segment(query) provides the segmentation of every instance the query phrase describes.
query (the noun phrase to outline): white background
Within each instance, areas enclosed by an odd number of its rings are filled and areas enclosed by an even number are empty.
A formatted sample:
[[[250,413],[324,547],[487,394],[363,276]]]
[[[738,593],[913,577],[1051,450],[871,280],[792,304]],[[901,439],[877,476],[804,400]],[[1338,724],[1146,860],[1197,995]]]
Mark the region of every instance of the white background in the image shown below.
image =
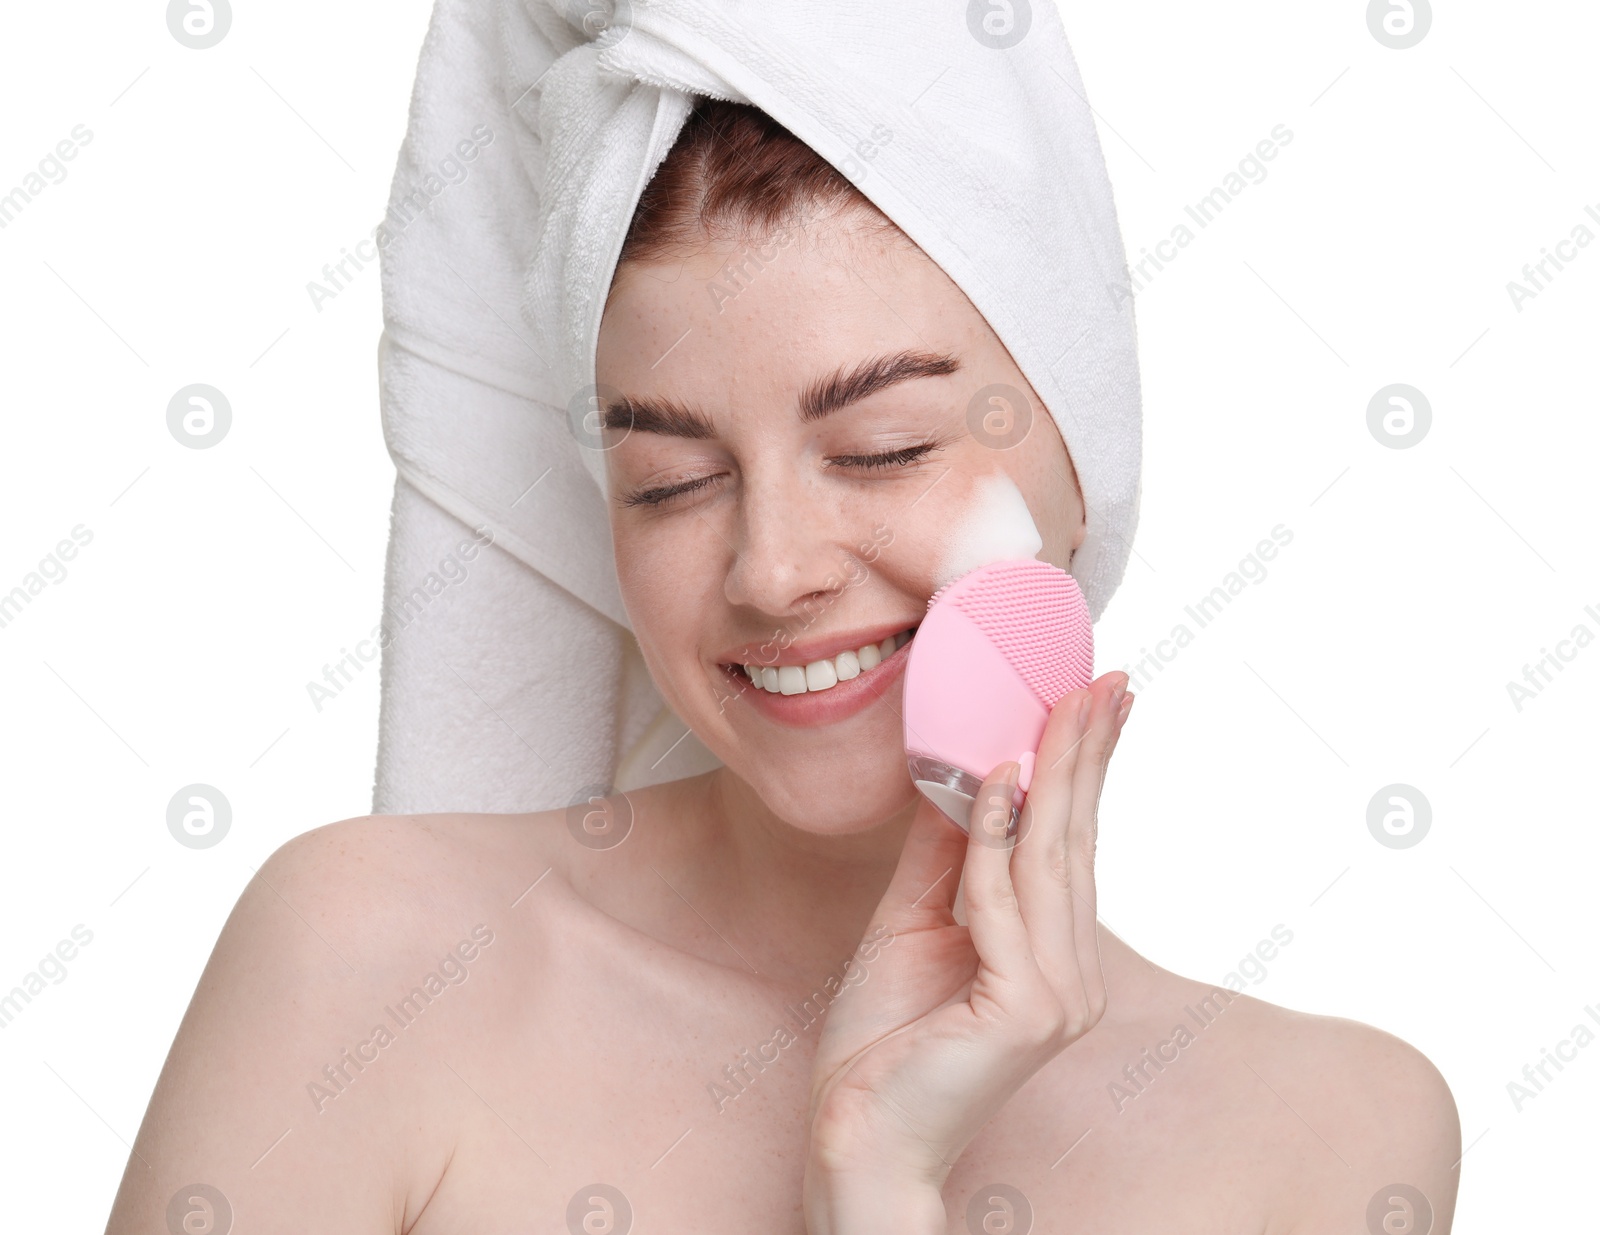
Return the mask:
[[[1590,644],[1519,710],[1506,685],[1581,624],[1600,637],[1594,375],[1600,243],[1587,248],[1518,311],[1505,286],[1600,207],[1594,5],[1442,4],[1420,44],[1392,51],[1369,34],[1362,2],[1065,6],[1064,15],[1100,129],[1131,261],[1187,220],[1196,239],[1137,295],[1146,431],[1142,517],[1128,576],[1097,631],[1100,668],[1127,667],[1183,622],[1196,636],[1142,690],[1105,789],[1098,873],[1104,921],[1164,967],[1217,982],[1280,922],[1294,934],[1249,992],[1284,1006],[1376,1024],[1421,1048],[1451,1082],[1464,1130],[1458,1232],[1542,1229],[1590,1215],[1600,1044],[1585,1049],[1517,1112],[1506,1085],[1600,1006],[1594,784],[1600,646]],[[238,4],[225,41],[193,52],[169,36],[161,2],[9,7],[0,39],[0,195],[82,123],[94,138],[0,235],[6,431],[0,462],[0,592],[17,585],[80,523],[94,538],[0,635],[7,825],[1,906],[0,990],[20,981],[78,923],[94,938],[0,1035],[8,1227],[101,1230],[158,1071],[220,926],[256,866],[294,834],[370,810],[378,694],[376,666],[317,713],[305,686],[378,622],[392,470],[379,431],[375,351],[382,320],[376,264],[318,312],[306,289],[382,218],[429,4]],[[231,833],[214,849],[184,849],[166,830],[167,801],[192,781],[222,787],[234,809]],[[195,381],[224,390],[235,417],[228,439],[209,451],[184,449],[166,429],[167,400]],[[1417,446],[1393,450],[1368,431],[1368,399],[1396,381],[1425,392],[1433,424]],[[1431,804],[1431,831],[1410,849],[1382,846],[1367,828],[1368,800],[1400,782]],[[1206,229],[1184,215],[1280,123],[1294,139]],[[1293,541],[1204,629],[1185,613],[1281,523]]]

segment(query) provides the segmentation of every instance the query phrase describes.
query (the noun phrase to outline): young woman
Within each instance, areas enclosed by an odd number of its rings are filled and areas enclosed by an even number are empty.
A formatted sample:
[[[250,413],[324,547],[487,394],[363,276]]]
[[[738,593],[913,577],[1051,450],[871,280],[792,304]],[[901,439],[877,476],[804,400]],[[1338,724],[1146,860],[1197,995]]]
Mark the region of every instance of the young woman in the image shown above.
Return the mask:
[[[451,1235],[457,1232],[972,1232],[1447,1233],[1451,1224],[1461,1137],[1450,1090],[1424,1056],[1385,1032],[1346,1020],[1301,1014],[1169,972],[1136,953],[1096,920],[1093,864],[1100,788],[1133,702],[1124,673],[1108,673],[1054,707],[1020,820],[1005,805],[1016,764],[994,769],[964,833],[915,794],[904,766],[899,703],[906,644],[933,590],[938,545],[980,484],[1002,474],[1025,498],[1050,562],[1067,569],[1085,528],[1074,463],[1050,416],[1036,415],[1023,442],[998,450],[966,426],[971,392],[999,382],[1037,398],[1000,341],[958,288],[825,162],[754,108],[702,102],[642,198],[612,286],[599,341],[611,527],[622,594],[656,687],[725,767],[607,799],[586,815],[363,817],[319,828],[280,848],[246,889],[219,940],[160,1078],[110,1219],[109,1235],[156,1231]],[[758,687],[745,667],[832,665],[795,694]],[[760,254],[730,296],[724,270]]]

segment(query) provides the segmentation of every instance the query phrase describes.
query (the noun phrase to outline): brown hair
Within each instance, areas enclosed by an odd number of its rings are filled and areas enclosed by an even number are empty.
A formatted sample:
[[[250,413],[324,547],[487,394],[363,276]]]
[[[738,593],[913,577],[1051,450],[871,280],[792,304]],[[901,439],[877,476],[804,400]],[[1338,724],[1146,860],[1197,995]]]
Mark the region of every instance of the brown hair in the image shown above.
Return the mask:
[[[771,117],[754,106],[699,96],[672,148],[641,195],[616,264],[669,259],[700,248],[707,239],[747,239],[782,229],[812,210],[859,211],[866,229],[898,233],[898,229],[851,181]]]

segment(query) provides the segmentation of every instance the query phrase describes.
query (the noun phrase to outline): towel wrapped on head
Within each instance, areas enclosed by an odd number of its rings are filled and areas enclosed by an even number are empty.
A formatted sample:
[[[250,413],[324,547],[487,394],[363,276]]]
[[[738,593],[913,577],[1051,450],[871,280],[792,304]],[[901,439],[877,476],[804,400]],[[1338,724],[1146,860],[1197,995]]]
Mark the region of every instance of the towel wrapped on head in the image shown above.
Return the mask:
[[[384,327],[379,349],[380,402],[386,442],[397,468],[386,576],[376,813],[543,810],[704,771],[720,763],[665,706],[644,665],[618,592],[595,421],[595,354],[600,321],[620,250],[641,197],[701,96],[758,107],[839,171],[959,286],[1008,350],[1067,443],[1085,501],[1087,532],[1070,565],[1096,620],[1123,576],[1138,515],[1141,444],[1139,378],[1124,251],[1092,114],[1054,5],[1012,6],[1008,25],[978,5],[941,10],[916,0],[849,5],[807,0],[437,0],[418,66],[409,124],[380,232]]]

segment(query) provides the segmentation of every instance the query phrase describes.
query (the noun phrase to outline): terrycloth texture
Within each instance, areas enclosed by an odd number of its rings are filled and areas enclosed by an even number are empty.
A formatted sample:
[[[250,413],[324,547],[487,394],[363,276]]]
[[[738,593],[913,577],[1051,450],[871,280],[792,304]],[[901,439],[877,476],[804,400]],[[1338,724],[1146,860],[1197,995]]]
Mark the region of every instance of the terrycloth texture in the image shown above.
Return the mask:
[[[757,105],[844,173],[960,286],[1009,350],[1069,445],[1088,507],[1087,537],[1070,565],[1096,620],[1122,577],[1138,514],[1141,429],[1134,327],[1122,242],[1092,116],[1054,5],[1035,4],[1027,33],[1011,47],[983,30],[983,9],[900,0],[865,5],[809,0],[621,0],[609,16],[602,0],[436,0],[380,242],[386,331],[379,352],[384,435],[398,470],[387,573],[381,726],[374,811],[528,811],[696,773],[720,762],[665,708],[645,669],[618,591],[604,497],[604,462],[588,413],[601,311],[634,206],[700,94]]]

